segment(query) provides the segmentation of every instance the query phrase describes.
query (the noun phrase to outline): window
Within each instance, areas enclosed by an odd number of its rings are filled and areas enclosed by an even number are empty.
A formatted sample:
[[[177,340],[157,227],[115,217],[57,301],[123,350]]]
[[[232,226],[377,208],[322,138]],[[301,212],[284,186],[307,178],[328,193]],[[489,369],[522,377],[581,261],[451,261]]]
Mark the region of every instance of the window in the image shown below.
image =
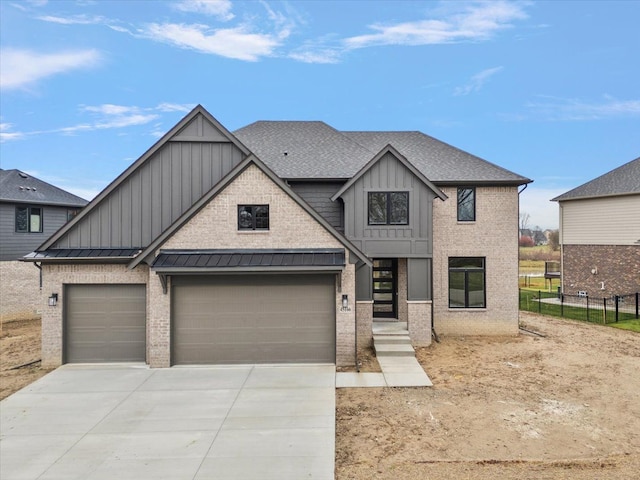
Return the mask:
[[[238,205],[238,230],[269,230],[269,205]]]
[[[368,192],[368,225],[408,225],[408,214],[409,192]]]
[[[78,209],[70,209],[68,210],[67,211],[67,222],[73,220],[78,214],[80,210]]]
[[[476,195],[475,188],[467,187],[459,187],[457,191],[457,221],[476,221],[476,216],[475,199]]]
[[[43,231],[42,218],[42,208],[38,207],[16,207],[15,222],[15,231],[21,233],[40,233]]]
[[[485,276],[485,259],[482,257],[451,257],[449,260],[449,308],[486,308]]]

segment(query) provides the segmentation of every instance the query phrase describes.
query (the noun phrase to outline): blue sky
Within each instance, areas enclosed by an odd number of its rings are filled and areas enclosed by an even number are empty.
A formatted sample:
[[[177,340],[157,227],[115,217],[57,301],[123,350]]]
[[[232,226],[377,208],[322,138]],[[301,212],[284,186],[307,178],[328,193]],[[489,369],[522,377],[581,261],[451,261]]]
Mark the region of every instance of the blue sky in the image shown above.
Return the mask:
[[[199,102],[231,131],[257,120],[322,120],[342,130],[418,130],[535,180],[521,195],[521,210],[530,214],[532,226],[558,227],[557,205],[549,199],[640,156],[640,66],[640,1],[495,1],[491,2],[379,1],[182,1],[0,0],[0,165],[4,169],[18,168],[90,200]]]

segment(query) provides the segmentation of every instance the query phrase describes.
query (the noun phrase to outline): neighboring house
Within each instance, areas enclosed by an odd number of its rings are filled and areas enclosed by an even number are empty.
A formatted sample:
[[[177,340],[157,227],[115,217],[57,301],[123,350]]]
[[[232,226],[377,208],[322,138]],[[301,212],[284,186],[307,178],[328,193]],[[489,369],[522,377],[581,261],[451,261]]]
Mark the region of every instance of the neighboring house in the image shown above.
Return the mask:
[[[40,308],[39,270],[32,265],[17,261],[25,255],[33,251],[77,213],[88,202],[83,199],[21,171],[0,169],[0,310],[2,320],[33,317]]]
[[[439,334],[518,334],[518,186],[531,181],[418,132],[340,132],[321,122],[258,122],[231,133],[199,105],[99,194],[83,212],[26,258],[43,266],[44,291],[54,305],[43,307],[43,364],[51,366],[66,362],[145,361],[154,368],[178,364],[320,362],[354,365],[357,347],[371,344],[374,319],[406,321],[414,345],[429,345],[434,324]]]
[[[585,291],[588,296],[603,297],[632,293],[640,291],[640,157],[553,199],[559,203],[560,215],[560,238],[562,261],[562,289],[565,294],[574,294]]]

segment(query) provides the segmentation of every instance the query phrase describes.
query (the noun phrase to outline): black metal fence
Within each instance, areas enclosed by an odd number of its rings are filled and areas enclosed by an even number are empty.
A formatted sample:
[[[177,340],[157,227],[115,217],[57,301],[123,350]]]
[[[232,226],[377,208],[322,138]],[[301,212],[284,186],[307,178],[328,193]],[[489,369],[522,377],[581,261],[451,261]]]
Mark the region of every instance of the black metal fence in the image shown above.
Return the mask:
[[[520,309],[535,312],[542,314],[556,316],[604,324],[640,318],[639,313],[639,302],[640,292],[623,295],[616,295],[608,297],[592,297],[584,295],[575,295],[520,289]]]

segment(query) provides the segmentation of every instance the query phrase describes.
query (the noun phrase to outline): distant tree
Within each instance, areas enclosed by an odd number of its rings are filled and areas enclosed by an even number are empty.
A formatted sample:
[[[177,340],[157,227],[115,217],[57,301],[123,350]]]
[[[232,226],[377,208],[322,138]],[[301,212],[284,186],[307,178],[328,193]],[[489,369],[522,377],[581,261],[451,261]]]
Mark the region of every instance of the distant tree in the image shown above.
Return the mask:
[[[519,246],[522,247],[533,247],[535,244],[534,240],[530,236],[522,235],[519,239]]]
[[[553,251],[557,251],[559,248],[559,230],[553,230],[549,232],[548,237],[548,241]]]
[[[529,228],[530,216],[531,215],[526,212],[522,212],[519,214],[520,226],[520,231],[526,230]]]

